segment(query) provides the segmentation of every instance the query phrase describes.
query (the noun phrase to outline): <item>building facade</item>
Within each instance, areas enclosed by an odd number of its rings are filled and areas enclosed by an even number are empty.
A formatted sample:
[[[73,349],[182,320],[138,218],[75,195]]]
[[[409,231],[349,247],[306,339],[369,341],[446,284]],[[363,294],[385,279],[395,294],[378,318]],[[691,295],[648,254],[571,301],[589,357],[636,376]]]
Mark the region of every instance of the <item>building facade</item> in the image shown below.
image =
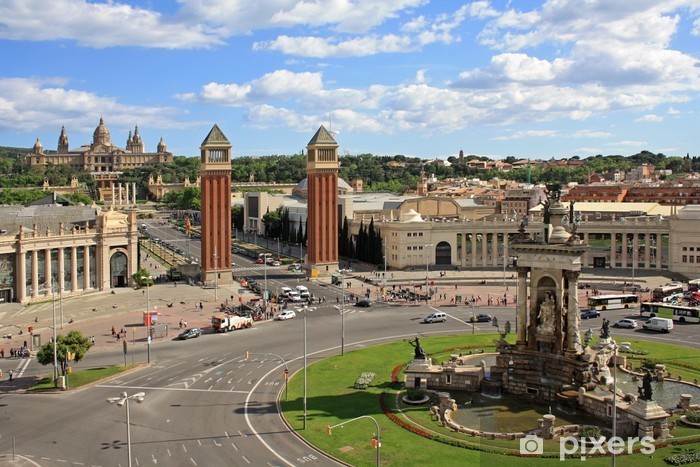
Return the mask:
[[[0,216],[6,221],[0,233],[0,302],[14,302],[27,303],[44,300],[55,295],[75,295],[117,287],[126,287],[132,283],[131,278],[138,268],[138,234],[135,212],[124,213],[113,211],[102,212],[98,209],[81,206],[44,205],[40,206],[0,206]]]

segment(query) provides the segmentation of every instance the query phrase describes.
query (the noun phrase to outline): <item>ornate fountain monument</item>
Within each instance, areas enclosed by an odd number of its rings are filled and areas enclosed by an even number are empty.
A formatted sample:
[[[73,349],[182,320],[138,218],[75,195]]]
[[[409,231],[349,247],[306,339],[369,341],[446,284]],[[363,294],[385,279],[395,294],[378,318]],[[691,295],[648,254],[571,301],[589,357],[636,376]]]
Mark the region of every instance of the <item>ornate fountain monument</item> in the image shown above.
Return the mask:
[[[613,393],[612,366],[624,364],[624,357],[614,357],[614,344],[609,333],[609,322],[605,321],[596,348],[588,347],[593,334],[589,329],[582,343],[580,332],[580,313],[577,301],[582,256],[590,247],[581,241],[576,231],[581,220],[572,202],[568,208],[560,202],[560,186],[551,184],[548,189],[541,232],[526,233],[526,221],[521,222],[519,237],[510,246],[517,256],[518,287],[516,309],[516,325],[517,339],[514,345],[506,342],[502,333],[497,345],[496,363],[488,371],[484,364],[468,365],[455,356],[442,365],[434,365],[425,355],[417,341],[414,361],[406,368],[406,387],[442,390],[485,390],[495,393],[506,393],[540,402],[565,404],[604,420],[612,418],[614,406],[617,410],[617,436],[650,436],[662,438],[668,437],[667,412],[653,400],[647,383],[640,395]]]

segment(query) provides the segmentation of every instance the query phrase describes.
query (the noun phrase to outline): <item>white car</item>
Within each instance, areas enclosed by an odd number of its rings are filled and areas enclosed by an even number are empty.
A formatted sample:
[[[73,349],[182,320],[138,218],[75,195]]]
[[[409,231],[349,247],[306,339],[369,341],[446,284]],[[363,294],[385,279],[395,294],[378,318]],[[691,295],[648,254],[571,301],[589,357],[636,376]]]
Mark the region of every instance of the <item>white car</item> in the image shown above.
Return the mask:
[[[296,317],[296,313],[292,310],[286,310],[279,314],[276,319],[279,320],[285,320],[292,319]]]
[[[633,319],[625,318],[626,319],[617,320],[619,321],[615,322],[613,326],[621,328],[636,328],[637,326],[637,321]]]
[[[277,266],[281,266],[281,262],[279,261],[273,261],[271,265],[277,267]]]

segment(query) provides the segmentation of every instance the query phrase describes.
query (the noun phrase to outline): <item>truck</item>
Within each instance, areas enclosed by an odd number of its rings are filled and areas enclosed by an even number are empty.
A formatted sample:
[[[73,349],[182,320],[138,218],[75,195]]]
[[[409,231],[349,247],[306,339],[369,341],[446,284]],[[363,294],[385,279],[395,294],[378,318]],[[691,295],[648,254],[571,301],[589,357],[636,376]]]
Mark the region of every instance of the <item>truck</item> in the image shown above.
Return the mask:
[[[252,318],[226,314],[220,314],[212,316],[212,325],[215,332],[226,332],[246,328],[250,328],[253,324]]]

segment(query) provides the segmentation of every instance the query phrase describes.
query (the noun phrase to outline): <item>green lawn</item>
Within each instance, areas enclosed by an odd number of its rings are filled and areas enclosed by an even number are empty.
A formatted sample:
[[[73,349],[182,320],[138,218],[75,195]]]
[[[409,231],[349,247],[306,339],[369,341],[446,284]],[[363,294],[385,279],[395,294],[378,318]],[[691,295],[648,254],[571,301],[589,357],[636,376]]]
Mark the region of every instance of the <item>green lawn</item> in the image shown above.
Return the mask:
[[[289,401],[281,400],[284,414],[291,426],[312,444],[324,451],[353,465],[375,465],[376,451],[371,444],[371,437],[377,433],[374,423],[366,418],[333,429],[330,437],[325,428],[364,414],[374,417],[380,425],[382,465],[497,465],[500,461],[519,466],[562,465],[558,458],[525,458],[498,454],[510,450],[518,451],[520,441],[495,441],[462,435],[461,441],[486,450],[468,449],[452,446],[425,438],[400,427],[386,416],[380,407],[379,396],[382,392],[392,393],[387,399],[393,402],[396,390],[391,380],[391,372],[397,365],[410,363],[414,351],[405,341],[348,352],[343,357],[335,356],[311,362],[307,369],[307,412],[306,429],[303,429],[303,372],[295,374],[289,384]],[[493,334],[438,337],[421,339],[421,343],[427,354],[433,354],[435,363],[445,360],[450,354],[474,352],[478,347],[490,351],[497,336]],[[654,343],[632,341],[632,349],[647,350],[655,359],[679,361],[700,368],[700,350]],[[619,457],[618,465],[666,465],[662,457],[691,448],[700,448],[699,444],[662,448],[650,456],[641,454]],[[405,411],[418,426],[446,438],[459,436],[436,425],[425,409],[410,408]],[[373,372],[377,375],[367,390],[354,389],[353,383],[364,372]],[[610,458],[587,458],[586,466],[610,465]],[[700,435],[700,430],[682,428],[675,434],[679,437]],[[545,452],[558,452],[558,443],[545,444]],[[700,378],[700,371],[686,370],[689,378]],[[404,416],[394,411],[400,419]]]
[[[92,383],[110,377],[128,370],[134,368],[134,364],[127,366],[116,366],[102,367],[75,371],[67,376],[68,384],[69,389],[74,389],[84,385]],[[55,388],[52,376],[48,376],[41,379],[32,387],[28,390],[33,391],[41,391],[54,390]]]

